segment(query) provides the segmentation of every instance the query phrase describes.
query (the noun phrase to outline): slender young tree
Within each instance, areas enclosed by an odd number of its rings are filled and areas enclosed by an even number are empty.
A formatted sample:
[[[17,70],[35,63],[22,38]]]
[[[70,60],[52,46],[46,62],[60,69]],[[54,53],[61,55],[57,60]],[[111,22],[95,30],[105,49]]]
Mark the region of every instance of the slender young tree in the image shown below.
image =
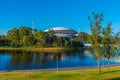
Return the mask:
[[[115,42],[118,47],[119,51],[120,49],[120,31],[118,31],[115,35]]]
[[[110,58],[114,56],[115,55],[114,51],[115,53],[115,48],[114,44],[115,46],[114,42],[115,44],[114,37],[112,35],[112,29],[110,28],[111,24],[111,22],[107,24],[106,28],[104,28],[102,34],[103,34],[102,39],[102,48],[104,55],[104,57],[108,59],[108,73],[110,70]]]
[[[100,48],[101,50],[100,44],[101,40],[100,35],[101,37],[101,26],[103,19],[103,13],[98,14],[100,13],[94,13],[93,11],[92,15],[92,19],[89,15],[88,18],[88,19],[90,23],[91,33],[91,37],[88,38],[89,41],[92,46],[92,47],[94,51],[92,53],[96,58],[98,62],[98,74],[102,73],[101,72],[101,70],[100,63],[101,55]]]

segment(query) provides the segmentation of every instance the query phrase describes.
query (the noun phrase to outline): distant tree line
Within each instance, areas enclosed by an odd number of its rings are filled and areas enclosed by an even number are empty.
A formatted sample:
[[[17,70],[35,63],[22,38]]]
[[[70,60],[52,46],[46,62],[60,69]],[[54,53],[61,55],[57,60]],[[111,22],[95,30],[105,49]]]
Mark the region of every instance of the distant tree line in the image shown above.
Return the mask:
[[[31,28],[23,26],[19,27],[21,28],[15,28],[11,29],[7,32],[7,36],[4,36],[4,38],[0,38],[0,43],[1,43],[0,45],[3,46],[19,47],[31,46],[44,47],[71,47],[76,48],[83,47],[83,42],[88,42],[87,39],[88,34],[84,32],[79,33],[77,37],[71,38],[62,38],[58,36],[53,35],[56,33],[52,30],[47,31],[49,32],[39,31],[41,30],[35,30],[33,33],[33,30]]]

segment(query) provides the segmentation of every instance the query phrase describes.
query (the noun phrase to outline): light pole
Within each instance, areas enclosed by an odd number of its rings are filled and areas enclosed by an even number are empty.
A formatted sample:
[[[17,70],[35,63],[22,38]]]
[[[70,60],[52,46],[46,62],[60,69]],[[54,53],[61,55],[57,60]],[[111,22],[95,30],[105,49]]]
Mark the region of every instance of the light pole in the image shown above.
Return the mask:
[[[35,22],[32,21],[32,25],[33,33],[34,35],[35,29],[35,25],[34,27],[35,23]]]

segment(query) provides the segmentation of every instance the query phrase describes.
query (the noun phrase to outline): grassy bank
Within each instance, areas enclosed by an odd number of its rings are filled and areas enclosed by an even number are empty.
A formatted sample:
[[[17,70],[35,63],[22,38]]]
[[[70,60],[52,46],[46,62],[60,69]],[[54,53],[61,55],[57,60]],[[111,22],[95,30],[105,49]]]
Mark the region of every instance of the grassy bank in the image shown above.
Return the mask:
[[[93,69],[77,70],[72,70],[64,71],[54,72],[56,71],[52,72],[1,72],[0,75],[0,80],[120,80],[120,67],[113,67],[112,66],[111,71],[110,73],[107,72],[107,68],[104,68],[103,67],[102,72],[99,76],[97,73],[97,69]]]
[[[29,51],[42,52],[56,52],[67,51],[71,51],[75,50],[74,48],[70,48],[58,47],[49,47],[45,48],[31,47],[21,47],[17,48],[7,47],[0,47],[0,51],[3,50],[8,50],[9,51],[14,50],[12,51],[17,50],[15,51],[19,50],[18,51],[20,50]],[[83,50],[80,48],[78,49],[77,50]]]

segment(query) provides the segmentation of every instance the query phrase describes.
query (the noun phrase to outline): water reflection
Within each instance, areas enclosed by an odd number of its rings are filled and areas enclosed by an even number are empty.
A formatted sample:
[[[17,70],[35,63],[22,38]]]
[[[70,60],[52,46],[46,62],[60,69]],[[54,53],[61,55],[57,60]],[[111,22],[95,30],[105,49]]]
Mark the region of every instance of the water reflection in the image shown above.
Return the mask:
[[[37,52],[33,52],[17,51],[0,51],[0,70],[19,70],[23,69],[21,70],[34,69],[39,69],[56,68],[57,66],[57,56],[58,58],[58,67],[60,68],[77,67],[88,67],[97,66],[97,61],[93,59],[91,55],[90,55],[88,51],[79,51],[69,52],[65,52],[49,53]],[[103,59],[102,61],[101,59],[101,64],[107,65],[105,64],[107,64],[107,60]],[[115,61],[111,61],[111,64],[119,64],[120,62],[118,62],[114,60]]]

